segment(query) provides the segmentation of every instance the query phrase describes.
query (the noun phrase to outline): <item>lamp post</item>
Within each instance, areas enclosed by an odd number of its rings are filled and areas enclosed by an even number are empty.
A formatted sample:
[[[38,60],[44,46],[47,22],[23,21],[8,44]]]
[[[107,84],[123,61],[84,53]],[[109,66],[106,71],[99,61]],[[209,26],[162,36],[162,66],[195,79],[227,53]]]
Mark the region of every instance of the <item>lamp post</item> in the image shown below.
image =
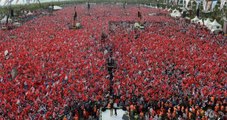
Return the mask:
[[[107,69],[109,74],[110,86],[110,90],[109,88],[110,92],[110,96],[113,96],[114,95],[113,88],[113,83],[114,85],[113,80],[114,75],[113,75],[115,67],[115,61],[112,56],[112,49],[110,49],[110,55],[108,59],[107,60]]]
[[[224,20],[223,28],[224,36],[227,37],[227,20]]]

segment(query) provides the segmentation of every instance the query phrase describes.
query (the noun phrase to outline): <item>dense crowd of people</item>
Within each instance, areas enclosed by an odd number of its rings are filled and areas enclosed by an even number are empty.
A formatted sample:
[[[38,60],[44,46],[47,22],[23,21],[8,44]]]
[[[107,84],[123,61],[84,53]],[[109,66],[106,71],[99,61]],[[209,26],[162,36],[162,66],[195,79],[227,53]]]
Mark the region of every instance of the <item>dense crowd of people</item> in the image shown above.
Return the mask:
[[[106,109],[121,108],[128,111],[128,115],[131,120],[136,119],[144,119],[148,120],[159,119],[219,119],[223,119],[227,112],[226,101],[227,96],[226,65],[226,39],[221,35],[211,35],[207,29],[200,26],[186,23],[183,19],[175,20],[169,17],[167,11],[142,7],[138,8],[130,5],[123,9],[122,7],[114,5],[102,5],[90,6],[89,14],[83,11],[87,9],[85,5],[79,5],[76,7],[77,15],[76,21],[81,23],[83,29],[72,30],[68,29],[68,23],[72,23],[72,17],[74,13],[74,7],[67,7],[62,10],[55,12],[50,16],[43,16],[27,22],[22,26],[16,29],[8,31],[0,31],[0,105],[0,118],[11,119],[61,119],[99,119],[100,112]],[[116,63],[116,67],[113,71],[113,97],[110,93],[110,83],[106,60],[111,53]],[[134,29],[131,24],[138,20],[137,16],[139,8],[145,22],[143,30]],[[101,40],[102,33],[106,33],[106,40]],[[109,21],[113,21],[110,28]]]

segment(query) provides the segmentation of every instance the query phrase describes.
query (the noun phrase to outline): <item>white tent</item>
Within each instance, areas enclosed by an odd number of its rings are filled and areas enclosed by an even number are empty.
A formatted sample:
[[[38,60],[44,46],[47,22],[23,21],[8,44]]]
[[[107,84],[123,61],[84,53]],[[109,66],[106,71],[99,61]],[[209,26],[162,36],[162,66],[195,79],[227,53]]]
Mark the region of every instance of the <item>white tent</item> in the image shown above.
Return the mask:
[[[214,32],[218,32],[222,31],[222,27],[215,19],[211,24],[210,29],[212,33]]]
[[[171,12],[173,13],[170,13],[170,16],[175,18],[180,17],[181,17],[181,13],[177,10],[176,9]]]
[[[137,22],[134,24],[134,28],[140,29],[144,29],[144,26],[142,26],[138,23]]]
[[[33,15],[33,14],[30,10],[26,15],[28,16]]]
[[[191,19],[192,24],[193,23],[197,23],[200,19],[196,16],[195,18]]]
[[[53,9],[56,10],[61,10],[63,8],[59,6],[53,6]],[[52,8],[52,6],[49,6],[49,8]]]
[[[227,0],[221,0],[220,9],[223,9],[225,4],[227,3]]]
[[[1,19],[0,23],[3,24],[5,24],[7,20],[7,16],[6,16],[2,19]],[[8,23],[11,23],[12,21],[12,19],[8,18]]]
[[[201,18],[198,22],[197,20],[197,24],[204,25],[204,23],[202,19]]]
[[[204,24],[202,19],[200,19],[196,16],[195,18],[191,19],[191,22],[194,23],[202,25]]]
[[[210,29],[211,23],[212,23],[208,17],[204,22],[204,25],[209,29]]]

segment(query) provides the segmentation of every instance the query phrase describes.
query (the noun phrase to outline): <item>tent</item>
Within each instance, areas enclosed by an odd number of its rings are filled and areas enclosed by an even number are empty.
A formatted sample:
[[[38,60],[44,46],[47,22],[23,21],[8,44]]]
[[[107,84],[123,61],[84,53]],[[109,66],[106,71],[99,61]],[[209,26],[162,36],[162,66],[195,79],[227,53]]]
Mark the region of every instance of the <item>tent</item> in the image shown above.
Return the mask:
[[[7,16],[6,16],[2,19],[1,19],[0,23],[3,24],[5,24],[7,21]],[[12,19],[8,18],[8,23],[11,23],[12,21]]]

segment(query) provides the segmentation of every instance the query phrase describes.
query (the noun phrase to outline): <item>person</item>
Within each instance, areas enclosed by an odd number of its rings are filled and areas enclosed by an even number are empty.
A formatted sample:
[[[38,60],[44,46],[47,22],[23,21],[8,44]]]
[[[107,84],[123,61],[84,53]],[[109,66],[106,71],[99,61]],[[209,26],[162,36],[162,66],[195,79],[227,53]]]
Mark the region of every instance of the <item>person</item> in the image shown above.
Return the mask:
[[[14,67],[11,72],[11,77],[13,81],[16,77],[18,73],[17,69]]]
[[[123,120],[129,120],[129,113],[126,111],[124,115],[122,117]]]
[[[107,60],[107,68],[110,78],[109,77],[110,83],[110,95],[113,96],[113,91],[114,93],[113,88],[113,81],[112,81],[114,76],[113,75],[113,70],[115,67],[115,62],[113,58],[112,57],[112,49],[110,49],[110,56]]]
[[[110,116],[113,116],[113,101],[111,99],[109,105],[110,103]]]
[[[126,7],[126,0],[123,4],[123,9],[127,8]]]
[[[140,20],[141,22],[142,18],[142,15],[140,11],[138,11],[138,17]]]
[[[115,101],[113,105],[114,110],[115,114],[116,117],[117,115],[117,110],[118,106],[116,100]]]
[[[74,117],[74,120],[79,120],[79,117],[77,113]]]
[[[77,21],[78,17],[77,19],[78,15],[76,9],[76,5],[74,8],[74,12],[73,21],[72,25],[69,25],[69,29],[81,29],[82,27],[82,25],[78,22]]]
[[[89,1],[87,5],[88,11],[90,10],[90,5]]]
[[[102,32],[101,35],[101,42],[105,42],[106,38],[108,37],[106,33],[104,32]]]
[[[74,11],[73,22],[73,27],[75,27],[77,18],[77,14],[76,7],[74,7]]]
[[[54,10],[54,5],[52,4],[48,4],[48,7],[49,15],[52,15]]]
[[[107,68],[110,76],[110,80],[112,80],[113,79],[113,69],[114,69],[115,62],[114,59],[112,57],[110,57],[107,59]],[[110,54],[112,53],[112,51],[110,51]],[[111,56],[111,55],[110,55]]]
[[[182,13],[182,18],[185,18],[186,16],[187,11],[185,10],[183,10]]]
[[[138,13],[139,23],[138,21],[139,25],[139,26],[141,29],[145,28],[143,27],[144,23],[143,19],[142,14],[139,10]]]
[[[54,4],[51,4],[51,14],[53,14],[54,8]]]

